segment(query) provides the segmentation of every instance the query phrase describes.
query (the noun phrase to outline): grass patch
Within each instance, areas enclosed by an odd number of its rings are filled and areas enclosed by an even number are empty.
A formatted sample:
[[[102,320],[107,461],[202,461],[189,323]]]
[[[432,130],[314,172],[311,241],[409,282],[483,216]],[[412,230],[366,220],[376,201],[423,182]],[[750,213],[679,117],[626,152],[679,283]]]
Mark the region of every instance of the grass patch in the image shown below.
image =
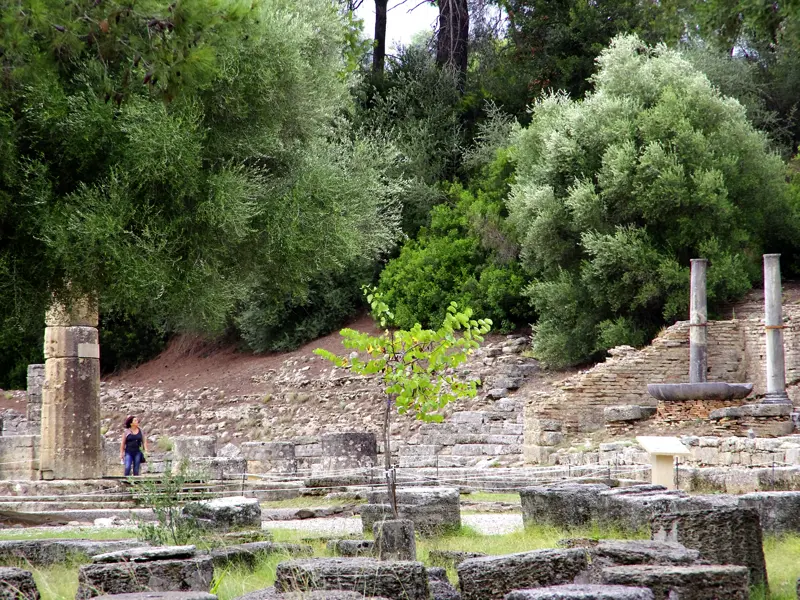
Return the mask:
[[[300,496],[295,498],[282,500],[270,501],[265,501],[260,503],[261,509],[282,508],[309,508],[322,507],[339,506],[359,504],[364,504],[367,500],[356,500],[330,499],[320,496]]]
[[[796,589],[797,580],[800,575],[800,535],[789,535],[780,537],[766,536],[763,544],[767,568],[770,591],[769,600],[796,600],[797,596]]]
[[[540,526],[502,535],[483,535],[468,527],[439,537],[417,539],[418,559],[430,565],[430,550],[457,550],[497,555],[555,547],[559,539],[583,537],[591,538],[644,539],[650,537],[645,533],[634,534],[595,527],[588,527],[567,531],[550,527]],[[764,549],[770,585],[769,600],[796,600],[795,586],[800,573],[800,534],[779,537],[765,536]],[[262,557],[254,571],[235,565],[215,571],[216,592],[220,600],[230,600],[241,595],[273,585],[277,564],[290,558],[282,554]],[[70,563],[48,567],[32,568],[23,564],[17,566],[32,570],[43,600],[72,600],[77,592],[79,559]],[[96,537],[101,534],[117,533],[117,537],[134,537],[136,532],[131,530],[58,532],[46,537],[39,529],[34,536],[24,530],[2,530],[2,539],[68,538],[115,539],[111,537]],[[308,541],[313,535],[306,531],[276,529],[272,531],[275,541],[310,544],[316,556],[329,556],[324,539]],[[457,573],[451,567],[447,573],[453,583],[457,583]],[[763,595],[756,592],[751,597],[761,599]]]
[[[31,570],[42,600],[70,600],[75,598],[78,587],[78,564],[66,563]]]
[[[460,496],[462,501],[473,502],[502,502],[514,504],[520,504],[520,495],[516,493],[484,492],[472,492],[472,493]]]
[[[217,583],[215,592],[219,600],[230,600],[250,592],[263,589],[274,585],[276,568],[279,563],[289,559],[283,554],[267,555],[257,563],[256,567],[252,572],[249,568],[239,565],[231,566],[215,570],[214,578]]]

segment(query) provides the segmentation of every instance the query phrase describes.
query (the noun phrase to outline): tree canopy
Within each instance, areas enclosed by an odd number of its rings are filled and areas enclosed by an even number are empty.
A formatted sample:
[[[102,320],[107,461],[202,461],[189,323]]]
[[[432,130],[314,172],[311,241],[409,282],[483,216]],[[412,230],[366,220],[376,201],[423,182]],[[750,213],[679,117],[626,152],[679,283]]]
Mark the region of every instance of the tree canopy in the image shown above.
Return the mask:
[[[391,154],[378,140],[354,139],[339,116],[347,106],[350,23],[326,0],[185,0],[169,3],[156,0],[104,2],[4,0],[0,1],[0,60],[3,82],[0,88],[0,304],[4,331],[39,330],[44,308],[54,294],[96,294],[103,314],[138,315],[185,329],[220,332],[247,296],[267,278],[279,281],[282,294],[300,294],[314,277],[390,248],[396,238],[400,218],[395,196],[400,182],[382,176]],[[358,156],[376,156],[383,160],[362,161]]]
[[[685,314],[688,300],[688,259],[701,256],[710,259],[708,290],[712,302],[738,297],[759,277],[760,253],[788,248],[798,231],[797,210],[789,201],[784,180],[785,167],[778,155],[770,151],[766,137],[752,127],[740,102],[721,95],[708,79],[677,52],[662,45],[648,46],[635,36],[620,36],[599,56],[597,72],[591,77],[594,87],[584,100],[572,100],[562,93],[547,94],[534,104],[531,124],[514,135],[517,170],[509,201],[510,216],[521,240],[521,262],[533,278],[526,292],[540,315],[534,338],[535,352],[553,364],[564,365],[585,361],[597,352],[618,344],[642,345],[664,321]]]

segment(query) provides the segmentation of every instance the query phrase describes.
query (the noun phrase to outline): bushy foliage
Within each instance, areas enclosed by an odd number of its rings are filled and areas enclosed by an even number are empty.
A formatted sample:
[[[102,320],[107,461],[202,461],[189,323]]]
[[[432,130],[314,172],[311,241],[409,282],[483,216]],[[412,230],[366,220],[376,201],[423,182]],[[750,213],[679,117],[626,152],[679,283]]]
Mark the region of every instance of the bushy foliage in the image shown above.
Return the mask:
[[[310,282],[303,294],[287,296],[283,301],[269,288],[255,290],[237,319],[237,328],[242,339],[249,348],[257,352],[291,350],[309,341],[331,332],[356,315],[363,306],[361,287],[373,280],[375,265],[365,261],[351,265],[339,272],[323,274]]]
[[[576,364],[611,346],[623,343],[642,344],[666,321],[685,315],[688,303],[688,259],[701,256],[710,259],[708,290],[710,303],[732,299],[746,291],[759,274],[761,252],[791,249],[798,231],[797,212],[787,197],[781,158],[769,151],[766,137],[750,126],[741,103],[721,95],[700,72],[676,52],[663,46],[647,47],[637,36],[618,36],[598,60],[598,71],[593,77],[594,91],[583,100],[571,101],[563,93],[547,95],[535,103],[531,125],[515,134],[517,173],[509,203],[510,217],[520,236],[522,262],[533,279],[526,290],[539,314],[533,350],[552,365]]]
[[[347,61],[352,53],[352,25],[327,0],[188,0],[176,3],[145,0],[135,5],[114,0],[92,3],[0,0],[0,231],[0,311],[5,331],[39,319],[52,295],[97,295],[101,313],[142,315],[168,330],[221,331],[253,288],[280,280],[282,293],[303,294],[308,283],[322,274],[392,247],[397,234],[400,208],[391,198],[384,171],[372,162],[360,168],[360,138],[336,119],[349,105]]]
[[[444,199],[436,184],[451,177],[457,168],[463,144],[463,138],[459,110],[461,98],[457,75],[446,69],[438,68],[428,48],[421,43],[400,49],[396,57],[389,57],[385,73],[379,77],[367,77],[354,90],[357,106],[353,116],[354,127],[363,132],[384,137],[396,150],[392,175],[410,181],[402,196],[403,232],[413,236],[423,224],[427,223],[431,208]]]
[[[378,288],[393,312],[395,323],[407,329],[417,323],[428,326],[444,319],[444,308],[451,302],[470,306],[492,320],[500,331],[507,331],[528,323],[532,313],[522,294],[525,278],[518,260],[518,247],[514,233],[507,224],[505,203],[512,169],[507,150],[500,147],[509,140],[510,121],[497,114],[495,120],[488,122],[482,129],[478,144],[468,153],[466,162],[480,169],[469,188],[454,183],[449,189],[449,202],[433,207],[430,226],[422,229],[416,239],[409,240],[402,248],[399,256],[389,262],[381,274]]]

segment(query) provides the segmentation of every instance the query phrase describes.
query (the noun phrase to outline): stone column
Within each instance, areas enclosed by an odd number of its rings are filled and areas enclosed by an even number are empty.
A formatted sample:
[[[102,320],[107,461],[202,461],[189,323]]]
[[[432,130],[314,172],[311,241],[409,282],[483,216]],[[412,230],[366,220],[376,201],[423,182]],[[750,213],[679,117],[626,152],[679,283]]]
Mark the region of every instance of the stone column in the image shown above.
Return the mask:
[[[707,374],[707,305],[706,282],[707,259],[691,259],[690,304],[690,364],[689,383],[701,383],[706,382]]]
[[[768,404],[792,404],[786,392],[785,377],[785,367],[783,333],[782,298],[780,267],[780,254],[765,254],[763,258],[766,347],[766,370],[767,390],[762,402]]]
[[[38,435],[41,429],[42,395],[45,373],[45,364],[29,364],[27,370],[27,408],[26,410],[29,434]]]
[[[45,364],[45,378],[42,397],[40,468],[42,479],[88,479],[101,477],[103,473],[103,460],[100,430],[100,377],[98,325],[97,309],[87,300],[78,300],[69,311],[59,304],[54,304],[47,314],[44,346]]]

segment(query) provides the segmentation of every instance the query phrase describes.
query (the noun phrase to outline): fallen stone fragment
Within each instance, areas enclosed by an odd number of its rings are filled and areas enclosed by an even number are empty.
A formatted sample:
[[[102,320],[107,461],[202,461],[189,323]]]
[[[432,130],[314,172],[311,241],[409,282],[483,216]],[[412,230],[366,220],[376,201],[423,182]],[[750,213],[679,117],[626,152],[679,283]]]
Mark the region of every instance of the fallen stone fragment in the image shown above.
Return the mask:
[[[170,559],[182,559],[191,558],[196,555],[196,547],[193,545],[181,546],[143,547],[132,548],[96,555],[92,557],[92,563],[145,562]]]
[[[653,594],[648,588],[611,585],[593,585],[569,584],[567,585],[555,586],[533,589],[516,590],[506,595],[505,600],[654,600]]]

